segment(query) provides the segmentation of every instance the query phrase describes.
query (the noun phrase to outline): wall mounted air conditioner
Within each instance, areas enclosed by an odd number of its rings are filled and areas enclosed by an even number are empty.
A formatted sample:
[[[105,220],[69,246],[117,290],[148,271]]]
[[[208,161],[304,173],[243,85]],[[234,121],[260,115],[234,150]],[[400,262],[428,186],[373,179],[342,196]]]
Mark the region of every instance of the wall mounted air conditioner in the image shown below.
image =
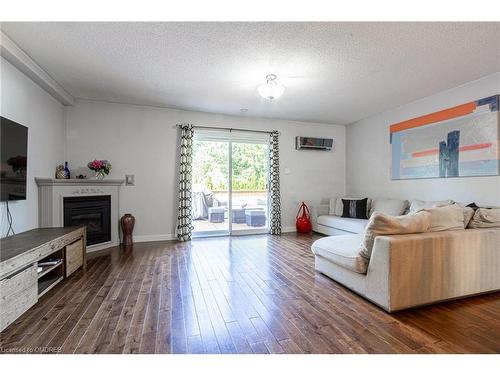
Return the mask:
[[[296,136],[296,150],[313,150],[328,151],[332,150],[333,146],[333,139],[327,138],[320,138],[304,137]]]

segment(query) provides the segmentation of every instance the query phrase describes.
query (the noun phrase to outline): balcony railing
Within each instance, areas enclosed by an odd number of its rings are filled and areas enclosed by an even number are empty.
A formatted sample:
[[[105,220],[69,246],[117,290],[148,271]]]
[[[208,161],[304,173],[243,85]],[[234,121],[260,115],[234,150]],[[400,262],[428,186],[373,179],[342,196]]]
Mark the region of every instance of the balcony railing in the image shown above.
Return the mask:
[[[267,205],[267,200],[268,190],[232,190],[232,202],[233,206],[247,205],[250,206],[263,206]],[[223,202],[227,202],[228,198],[228,190],[216,190],[211,192],[213,192],[217,200]]]

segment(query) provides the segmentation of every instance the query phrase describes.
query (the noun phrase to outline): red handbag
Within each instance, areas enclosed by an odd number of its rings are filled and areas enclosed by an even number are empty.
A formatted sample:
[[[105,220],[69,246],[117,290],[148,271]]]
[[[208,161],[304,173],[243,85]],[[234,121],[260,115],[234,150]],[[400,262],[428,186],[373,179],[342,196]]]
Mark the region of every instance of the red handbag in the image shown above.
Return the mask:
[[[299,208],[296,218],[296,228],[298,233],[304,233],[306,234],[311,233],[312,229],[312,225],[311,223],[309,210],[307,206],[304,202],[302,202]]]

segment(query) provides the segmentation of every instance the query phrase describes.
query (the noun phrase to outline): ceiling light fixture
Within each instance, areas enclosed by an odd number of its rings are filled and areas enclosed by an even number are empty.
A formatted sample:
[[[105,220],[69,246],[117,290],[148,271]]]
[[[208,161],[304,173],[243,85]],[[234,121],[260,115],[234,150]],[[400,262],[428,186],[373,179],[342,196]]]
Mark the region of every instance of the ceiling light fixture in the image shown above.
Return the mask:
[[[268,74],[266,77],[266,82],[258,86],[258,91],[261,96],[266,99],[271,100],[279,98],[285,92],[285,87],[278,82],[276,74]]]

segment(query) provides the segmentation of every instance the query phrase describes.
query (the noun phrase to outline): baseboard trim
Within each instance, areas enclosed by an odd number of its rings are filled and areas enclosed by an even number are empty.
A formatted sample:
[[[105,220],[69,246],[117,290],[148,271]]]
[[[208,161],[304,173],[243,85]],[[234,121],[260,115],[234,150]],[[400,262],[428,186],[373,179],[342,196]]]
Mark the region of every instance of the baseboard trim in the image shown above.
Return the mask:
[[[176,240],[177,238],[175,234],[155,234],[153,235],[141,235],[133,236],[133,241],[138,243],[143,242],[150,242],[165,241]],[[288,226],[286,227],[282,227],[282,233],[287,233],[296,232],[295,226]],[[105,248],[106,247],[114,246],[119,244],[117,244],[106,244]],[[90,251],[95,251],[100,250],[96,248],[95,250],[93,249]]]
[[[163,241],[174,240],[178,238],[173,234],[159,234],[157,235],[145,235],[133,236],[133,241],[137,243],[144,242],[152,242]],[[95,252],[116,246],[120,246],[120,241],[108,241],[108,242],[87,246],[87,253]]]
[[[178,238],[173,234],[156,234],[154,235],[141,235],[133,236],[133,241],[136,242],[148,242],[163,241],[174,240]]]
[[[98,251],[112,247],[121,245],[119,241],[109,241],[107,242],[101,243],[93,245],[87,246],[86,251],[88,253],[90,253]]]

